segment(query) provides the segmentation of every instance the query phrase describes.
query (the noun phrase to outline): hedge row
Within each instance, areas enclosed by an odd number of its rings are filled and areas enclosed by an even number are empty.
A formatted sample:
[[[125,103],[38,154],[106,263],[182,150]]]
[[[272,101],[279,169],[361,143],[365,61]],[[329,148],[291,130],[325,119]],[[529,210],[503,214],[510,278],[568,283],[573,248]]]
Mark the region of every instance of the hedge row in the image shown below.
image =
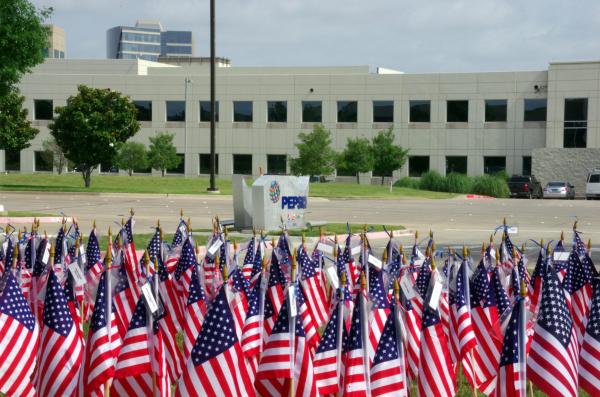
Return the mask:
[[[510,196],[510,191],[507,184],[507,179],[505,173],[494,175],[485,175],[473,177],[457,173],[451,173],[444,177],[439,173],[435,171],[429,171],[416,178],[405,177],[397,181],[394,186],[401,187],[405,187],[423,190],[468,194],[470,193],[502,198]]]

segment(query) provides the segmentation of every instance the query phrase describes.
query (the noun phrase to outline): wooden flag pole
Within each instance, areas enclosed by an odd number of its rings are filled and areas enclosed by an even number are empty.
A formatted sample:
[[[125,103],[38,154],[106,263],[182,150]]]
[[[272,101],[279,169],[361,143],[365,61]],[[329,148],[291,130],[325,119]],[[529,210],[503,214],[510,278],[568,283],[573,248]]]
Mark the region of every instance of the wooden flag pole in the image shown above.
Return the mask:
[[[107,333],[108,345],[112,347],[112,296],[111,275],[110,271],[112,260],[112,234],[110,226],[108,229],[108,237],[107,248],[105,257],[104,261],[105,265],[106,288],[107,300],[107,310],[108,316],[106,328],[107,328]],[[110,397],[110,379],[105,382],[104,387],[104,397]],[[115,359],[117,357],[112,357]]]
[[[288,299],[289,310],[290,332],[290,362],[291,372],[290,385],[289,396],[294,397],[295,393],[294,381],[295,363],[295,330],[296,318],[291,316],[292,308],[292,300]],[[296,270],[297,264],[296,260],[297,254],[297,249],[294,250],[291,260],[291,280],[290,287],[295,287]],[[296,315],[300,315],[297,312]]]

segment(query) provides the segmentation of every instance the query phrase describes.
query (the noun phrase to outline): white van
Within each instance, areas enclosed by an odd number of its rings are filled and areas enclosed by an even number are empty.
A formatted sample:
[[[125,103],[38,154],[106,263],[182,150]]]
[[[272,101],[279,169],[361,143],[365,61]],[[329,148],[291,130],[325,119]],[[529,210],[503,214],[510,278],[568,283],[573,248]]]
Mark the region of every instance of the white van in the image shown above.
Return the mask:
[[[596,169],[588,175],[586,187],[586,199],[590,200],[591,199],[600,199],[600,169]]]

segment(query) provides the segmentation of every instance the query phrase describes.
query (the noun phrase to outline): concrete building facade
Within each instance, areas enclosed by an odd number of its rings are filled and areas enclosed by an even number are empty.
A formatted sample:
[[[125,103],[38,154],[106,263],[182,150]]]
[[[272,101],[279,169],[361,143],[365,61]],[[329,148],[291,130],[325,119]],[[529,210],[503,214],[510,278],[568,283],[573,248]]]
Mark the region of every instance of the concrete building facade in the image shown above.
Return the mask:
[[[66,35],[65,31],[61,27],[51,24],[49,25],[45,25],[48,30],[49,30],[48,43],[46,48],[44,48],[44,54],[45,58],[49,58],[62,59],[66,57]]]
[[[394,179],[407,175],[414,176],[431,169],[443,174],[453,171],[476,175],[504,170],[509,174],[528,174],[534,169],[532,155],[545,149],[582,148],[600,148],[600,62],[562,62],[550,64],[548,70],[515,72],[405,74],[383,69],[371,73],[368,67],[217,67],[218,118],[216,150],[218,157],[218,174],[225,177],[238,173],[257,175],[261,172],[282,173],[289,171],[289,158],[297,155],[296,145],[298,132],[311,130],[317,122],[332,132],[334,150],[342,151],[348,139],[361,136],[371,138],[380,130],[392,127],[398,144],[410,150],[410,158],[405,167],[394,174]],[[141,129],[134,139],[147,145],[149,137],[161,131],[174,132],[176,149],[185,159],[184,166],[171,172],[193,176],[208,173],[210,92],[209,87],[209,66],[205,63],[180,63],[176,65],[139,60],[49,60],[24,77],[20,85],[30,117],[40,133],[29,148],[19,153],[0,153],[0,170],[35,171],[42,141],[48,137],[49,113],[40,119],[35,107],[42,101],[51,102],[51,108],[65,105],[67,98],[75,93],[78,84],[111,89],[127,94],[140,107]],[[600,167],[600,160],[587,155],[590,164],[581,165],[589,168]],[[569,156],[572,151],[559,151],[555,155]]]

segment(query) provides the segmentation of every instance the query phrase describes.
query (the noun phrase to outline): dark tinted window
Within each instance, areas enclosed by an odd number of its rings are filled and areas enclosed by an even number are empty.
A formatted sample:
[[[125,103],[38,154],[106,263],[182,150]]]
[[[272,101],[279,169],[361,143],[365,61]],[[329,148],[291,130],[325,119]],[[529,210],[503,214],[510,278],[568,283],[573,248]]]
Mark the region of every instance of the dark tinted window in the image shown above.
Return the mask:
[[[302,101],[302,122],[309,123],[322,123],[322,101]]]
[[[564,139],[563,146],[566,148],[583,148],[587,147],[587,128],[564,128]]]
[[[211,102],[209,101],[200,101],[200,121],[203,122],[210,122],[211,120]],[[218,122],[219,120],[219,103],[220,102],[216,101],[215,110],[215,121]]]
[[[394,122],[393,112],[394,113],[394,101],[373,101],[373,122]]]
[[[34,118],[37,120],[53,120],[53,101],[45,99],[38,99],[34,101]]]
[[[468,118],[469,108],[467,100],[448,100],[447,103],[447,122],[468,122]]]
[[[185,121],[185,101],[166,101],[167,121],[171,122]]]
[[[485,122],[507,122],[507,100],[496,99],[494,100],[485,100]]]
[[[564,121],[587,121],[587,107],[588,102],[587,98],[566,98],[565,100]]]
[[[587,114],[588,102],[587,98],[565,98],[564,117],[564,137],[563,146],[566,148],[583,148],[587,147]]]
[[[592,174],[591,176],[590,174],[589,181],[587,182],[592,183],[600,183],[600,174]]]
[[[547,109],[547,99],[524,99],[524,121],[546,121]]]
[[[523,159],[523,164],[522,166],[523,170],[522,174],[525,175],[531,175],[532,164],[532,160],[531,156],[524,156]]]
[[[176,167],[170,168],[167,169],[167,173],[170,174],[184,174],[185,172],[185,155],[181,153],[177,153],[177,155],[180,159],[179,163]]]
[[[409,103],[410,113],[410,117],[409,122],[430,122],[430,114],[431,102],[428,100],[410,100]]]
[[[285,175],[287,172],[287,155],[267,155],[267,173],[274,175]]]
[[[548,182],[547,186],[548,185],[550,187],[565,187],[566,185],[566,183],[564,182]]]
[[[502,156],[491,156],[487,157],[484,157],[484,174],[495,174],[506,170],[506,157]]]
[[[199,157],[199,173],[202,174],[210,174],[210,154],[200,154]],[[215,154],[215,172],[217,175],[219,171],[218,166],[219,163],[218,158],[218,154]]]
[[[5,151],[5,170],[8,171],[20,171],[20,152],[18,151],[7,151],[9,150]]]
[[[137,120],[140,121],[152,121],[152,101],[133,101],[133,103],[137,110]]]
[[[409,156],[409,176],[414,177],[419,177],[425,172],[429,171],[429,164],[430,160],[429,156]]]
[[[250,101],[233,101],[233,112],[234,110],[233,119],[234,122],[253,122],[253,103]]]
[[[529,182],[530,180],[530,178],[522,176],[513,176],[509,178],[509,182]]]
[[[287,101],[267,101],[267,121],[270,122],[287,123]]]
[[[446,174],[455,173],[467,174],[467,156],[446,156]]]
[[[252,175],[252,155],[248,154],[233,154],[233,174],[239,174]]]
[[[337,101],[337,122],[342,123],[357,123],[357,101]]]
[[[103,173],[118,173],[119,170],[118,167],[110,163],[106,162],[100,164],[100,172]]]
[[[35,151],[34,155],[35,159],[35,171],[53,171],[53,163],[52,154],[48,152],[40,151]]]

